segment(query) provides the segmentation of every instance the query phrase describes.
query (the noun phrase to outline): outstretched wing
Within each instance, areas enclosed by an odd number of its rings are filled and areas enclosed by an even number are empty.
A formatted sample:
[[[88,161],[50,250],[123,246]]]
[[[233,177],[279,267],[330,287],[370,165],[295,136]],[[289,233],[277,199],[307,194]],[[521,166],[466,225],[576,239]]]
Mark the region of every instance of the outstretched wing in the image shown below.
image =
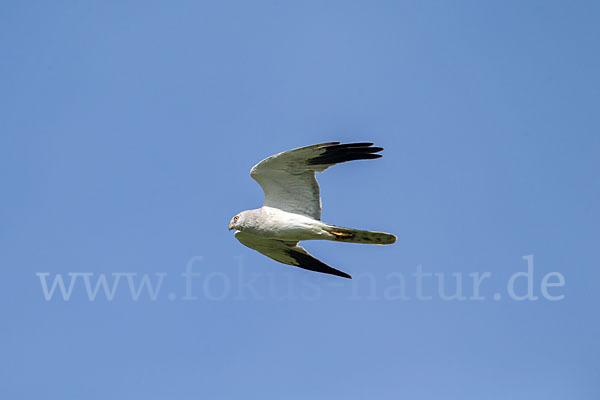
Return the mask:
[[[276,261],[286,264],[317,272],[334,275],[351,279],[351,276],[327,265],[310,255],[303,247],[297,245],[298,242],[269,239],[256,236],[239,231],[236,231],[235,236],[242,244],[259,252]]]
[[[271,156],[254,166],[251,170],[250,174],[261,186],[265,194],[264,206],[277,208],[289,212],[308,216],[317,220],[321,219],[321,203],[319,186],[315,176],[315,172],[321,172],[335,164],[355,160],[380,158],[381,154],[374,154],[384,149],[380,147],[372,147],[373,143],[357,143],[341,144],[337,142],[329,142],[290,150]]]

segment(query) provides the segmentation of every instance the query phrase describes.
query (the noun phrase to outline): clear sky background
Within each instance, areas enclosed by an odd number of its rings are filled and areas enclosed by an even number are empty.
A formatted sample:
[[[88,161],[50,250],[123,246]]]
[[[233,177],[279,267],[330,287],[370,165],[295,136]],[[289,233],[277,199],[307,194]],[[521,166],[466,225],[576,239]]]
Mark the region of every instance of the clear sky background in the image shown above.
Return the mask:
[[[593,1],[411,1],[263,1],[215,2],[185,1],[5,2],[0,5],[0,175],[2,186],[0,217],[1,312],[0,383],[1,398],[122,399],[316,398],[377,399],[600,399],[598,292],[600,105],[600,3]],[[321,175],[324,220],[338,225],[394,232],[399,242],[389,247],[308,242],[305,247],[325,262],[355,276],[353,281],[317,274],[273,262],[237,242],[226,226],[235,213],[262,205],[262,190],[248,175],[250,167],[267,156],[293,147],[329,141],[372,141],[385,148],[383,159],[342,164]],[[135,279],[167,273],[155,301],[144,290],[135,302],[123,277],[111,302],[101,292],[90,302],[80,276],[68,301],[57,295],[45,301],[39,272],[67,277],[69,272],[104,274],[137,272]],[[414,274],[419,264],[424,272],[445,274],[447,294],[453,292],[453,272],[462,274],[464,295],[473,296],[470,273],[491,274],[481,285],[482,300],[443,300],[433,276],[422,283],[429,302],[417,299]],[[507,283],[514,273],[527,271],[526,255],[534,255],[533,290],[537,300],[515,301],[508,296]],[[542,277],[558,271],[566,282],[548,292],[563,299],[552,302],[541,295]],[[195,256],[192,294],[198,300],[184,300],[186,263]],[[407,301],[391,297],[394,273],[404,275]],[[518,295],[527,292],[526,277],[514,284]],[[254,277],[253,287],[238,286]]]

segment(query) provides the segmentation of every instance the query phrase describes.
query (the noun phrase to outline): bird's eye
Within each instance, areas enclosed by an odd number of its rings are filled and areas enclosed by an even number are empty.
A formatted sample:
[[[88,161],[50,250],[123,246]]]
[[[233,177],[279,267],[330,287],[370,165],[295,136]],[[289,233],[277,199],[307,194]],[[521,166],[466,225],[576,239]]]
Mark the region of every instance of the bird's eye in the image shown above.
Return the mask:
[[[239,218],[239,216],[236,216],[232,219],[235,221],[237,221]]]

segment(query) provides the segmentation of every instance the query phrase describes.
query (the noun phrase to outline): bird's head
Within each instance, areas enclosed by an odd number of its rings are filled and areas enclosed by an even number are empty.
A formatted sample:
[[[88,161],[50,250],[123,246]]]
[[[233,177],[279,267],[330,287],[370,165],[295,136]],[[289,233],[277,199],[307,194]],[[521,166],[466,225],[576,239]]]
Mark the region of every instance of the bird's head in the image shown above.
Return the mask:
[[[232,218],[229,224],[229,230],[234,230],[232,229],[241,230],[242,223],[243,219],[243,212],[238,214]]]

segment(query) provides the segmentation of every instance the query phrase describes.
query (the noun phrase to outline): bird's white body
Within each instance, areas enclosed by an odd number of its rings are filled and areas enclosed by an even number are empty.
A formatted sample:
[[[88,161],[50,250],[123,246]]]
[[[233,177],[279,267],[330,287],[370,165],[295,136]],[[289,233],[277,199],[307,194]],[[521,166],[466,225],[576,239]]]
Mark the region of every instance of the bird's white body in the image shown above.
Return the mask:
[[[335,236],[325,230],[329,225],[309,217],[284,211],[276,208],[264,206],[258,209],[245,211],[243,227],[243,232],[265,238],[296,242],[304,240],[334,240]]]

